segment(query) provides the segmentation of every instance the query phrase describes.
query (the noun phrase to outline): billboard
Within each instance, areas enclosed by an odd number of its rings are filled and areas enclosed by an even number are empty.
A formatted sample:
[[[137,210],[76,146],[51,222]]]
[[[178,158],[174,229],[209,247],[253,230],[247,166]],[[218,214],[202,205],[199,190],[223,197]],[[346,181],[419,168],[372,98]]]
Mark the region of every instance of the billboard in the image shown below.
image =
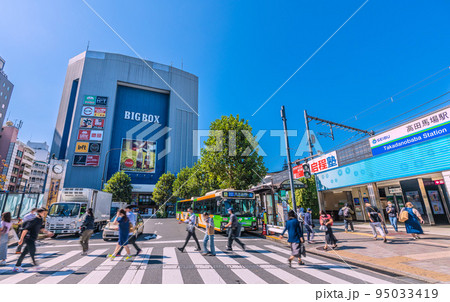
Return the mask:
[[[126,139],[125,137],[122,141],[122,145],[120,159],[120,170],[126,172],[149,173],[155,173],[156,155],[156,142],[132,139]]]
[[[442,136],[450,133],[450,107],[441,110],[427,115],[412,121],[408,123],[370,138],[369,141],[372,152],[374,156],[395,150]]]
[[[99,155],[75,155],[74,158],[73,162],[73,166],[89,166],[96,167],[99,165],[99,161],[100,161]]]
[[[96,128],[103,129],[105,120],[100,118],[94,118],[86,117],[82,117],[80,121],[80,128]]]
[[[332,151],[332,152],[325,154],[321,156],[308,161],[309,167],[310,165],[311,174],[314,174],[329,170],[330,169],[337,168],[339,165],[337,158],[336,151]],[[296,179],[304,177],[304,174],[302,164],[293,167],[293,175],[294,179]]]

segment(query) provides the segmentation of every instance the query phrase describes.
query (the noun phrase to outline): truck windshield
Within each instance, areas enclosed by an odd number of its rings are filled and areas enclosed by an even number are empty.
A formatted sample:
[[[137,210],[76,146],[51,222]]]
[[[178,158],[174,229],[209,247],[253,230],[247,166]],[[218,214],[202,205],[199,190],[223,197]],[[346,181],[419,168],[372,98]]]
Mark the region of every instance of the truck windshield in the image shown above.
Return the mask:
[[[52,204],[49,210],[49,216],[66,217],[76,216],[79,214],[80,208],[80,204],[72,203],[64,203],[60,204]]]

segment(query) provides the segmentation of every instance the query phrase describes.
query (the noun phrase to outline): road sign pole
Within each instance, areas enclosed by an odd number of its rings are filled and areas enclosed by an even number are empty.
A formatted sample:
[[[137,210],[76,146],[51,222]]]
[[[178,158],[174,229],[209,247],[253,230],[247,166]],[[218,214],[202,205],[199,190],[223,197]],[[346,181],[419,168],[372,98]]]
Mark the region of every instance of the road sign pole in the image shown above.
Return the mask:
[[[294,182],[293,177],[293,173],[291,161],[289,143],[287,129],[287,121],[285,113],[285,108],[283,105],[281,108],[281,116],[283,123],[284,130],[285,140],[287,155],[288,168],[289,174],[290,186],[292,202],[294,212],[297,213],[297,209],[295,197]]]

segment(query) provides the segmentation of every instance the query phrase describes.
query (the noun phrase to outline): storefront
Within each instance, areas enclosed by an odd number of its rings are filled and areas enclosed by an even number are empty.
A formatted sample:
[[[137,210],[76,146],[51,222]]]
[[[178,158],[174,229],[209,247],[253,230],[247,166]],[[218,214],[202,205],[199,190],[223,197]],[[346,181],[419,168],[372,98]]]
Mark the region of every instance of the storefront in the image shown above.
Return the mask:
[[[359,144],[371,147],[365,149],[364,159],[343,165],[342,154],[341,150],[336,150],[337,156],[341,165],[336,168],[317,173],[317,188],[319,192],[320,206],[327,211],[335,214],[344,203],[349,203],[355,210],[355,219],[363,221],[367,219],[363,203],[368,202],[384,210],[389,200],[400,210],[407,202],[411,202],[421,214],[427,224],[450,224],[450,204],[449,200],[450,174],[450,136],[445,134],[450,133],[450,108],[445,108],[370,138],[367,142],[362,140]]]

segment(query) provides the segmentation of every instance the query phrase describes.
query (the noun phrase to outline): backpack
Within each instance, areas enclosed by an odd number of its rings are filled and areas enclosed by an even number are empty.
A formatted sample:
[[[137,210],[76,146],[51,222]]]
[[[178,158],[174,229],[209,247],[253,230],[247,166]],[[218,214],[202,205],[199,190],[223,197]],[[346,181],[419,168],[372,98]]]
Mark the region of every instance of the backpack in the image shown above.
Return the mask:
[[[346,218],[350,217],[349,208],[347,207],[345,207],[343,211],[343,216]]]
[[[339,216],[344,216],[343,209],[344,208],[341,208],[338,213]]]

